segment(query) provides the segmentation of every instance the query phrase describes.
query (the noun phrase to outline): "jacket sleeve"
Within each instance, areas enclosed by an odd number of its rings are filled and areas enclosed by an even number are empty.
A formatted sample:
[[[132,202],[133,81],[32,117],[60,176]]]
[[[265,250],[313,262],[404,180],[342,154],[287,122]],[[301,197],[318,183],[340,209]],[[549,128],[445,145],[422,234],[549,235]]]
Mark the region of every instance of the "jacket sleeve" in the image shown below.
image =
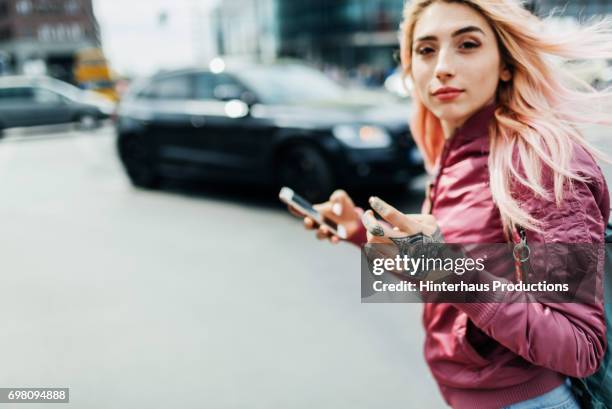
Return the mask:
[[[582,377],[591,375],[598,369],[607,346],[604,307],[601,297],[594,297],[593,302],[569,303],[543,303],[533,299],[531,294],[518,291],[505,295],[504,302],[493,302],[491,293],[486,293],[474,303],[453,303],[457,308],[466,313],[472,322],[489,336],[528,361],[569,376]],[[574,182],[574,191],[566,196],[561,206],[557,207],[555,203],[527,195],[520,198],[527,211],[543,222],[543,234],[527,231],[527,243],[598,243],[599,252],[589,255],[576,255],[585,258],[573,260],[581,266],[590,265],[588,274],[596,274],[593,278],[597,292],[602,295],[604,254],[603,249],[604,222],[597,196],[603,191],[607,196],[607,189],[603,189],[604,180],[602,175],[594,181],[594,186],[590,183]],[[563,271],[562,274],[574,275],[575,271]],[[592,260],[586,259],[591,256],[595,257],[594,269]]]

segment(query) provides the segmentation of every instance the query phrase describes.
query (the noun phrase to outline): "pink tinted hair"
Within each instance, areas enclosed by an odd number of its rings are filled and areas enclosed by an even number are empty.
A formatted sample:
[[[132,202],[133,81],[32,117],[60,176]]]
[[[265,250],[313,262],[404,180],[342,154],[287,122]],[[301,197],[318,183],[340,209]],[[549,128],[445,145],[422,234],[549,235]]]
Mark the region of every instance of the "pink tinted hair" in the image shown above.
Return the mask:
[[[516,224],[541,232],[538,221],[523,210],[511,192],[516,183],[530,189],[537,195],[561,204],[566,183],[571,187],[574,181],[588,182],[587,178],[570,169],[570,162],[574,143],[583,147],[593,156],[608,161],[606,156],[587,142],[577,128],[584,124],[597,124],[612,125],[612,120],[606,110],[610,108],[612,99],[610,89],[598,91],[552,61],[551,57],[569,60],[612,59],[612,25],[608,19],[592,22],[562,36],[546,32],[546,22],[533,15],[517,0],[415,0],[406,4],[401,31],[401,58],[404,75],[411,75],[412,49],[412,38],[415,24],[423,10],[436,1],[464,4],[479,12],[490,24],[497,37],[501,58],[511,69],[512,81],[499,83],[496,97],[497,106],[490,130],[490,144],[489,167],[492,196],[500,212],[505,229],[514,229]],[[442,151],[445,141],[440,122],[414,94],[415,107],[411,127],[415,141],[424,156],[426,168],[431,172]],[[553,183],[552,195],[541,179],[543,166],[550,167]],[[521,169],[513,159],[513,152],[516,147]]]

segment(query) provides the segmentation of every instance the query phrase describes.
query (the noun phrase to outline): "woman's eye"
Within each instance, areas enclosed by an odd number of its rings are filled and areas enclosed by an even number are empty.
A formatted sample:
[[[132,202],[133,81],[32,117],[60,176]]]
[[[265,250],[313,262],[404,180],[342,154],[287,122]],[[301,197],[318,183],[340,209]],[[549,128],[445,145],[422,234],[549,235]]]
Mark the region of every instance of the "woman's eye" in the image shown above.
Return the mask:
[[[426,55],[431,53],[435,51],[434,50],[432,47],[420,47],[422,48],[418,48],[417,51],[419,55]]]
[[[472,41],[466,41],[462,43],[461,42],[460,48],[465,49],[472,49],[476,48],[480,46],[480,44]]]

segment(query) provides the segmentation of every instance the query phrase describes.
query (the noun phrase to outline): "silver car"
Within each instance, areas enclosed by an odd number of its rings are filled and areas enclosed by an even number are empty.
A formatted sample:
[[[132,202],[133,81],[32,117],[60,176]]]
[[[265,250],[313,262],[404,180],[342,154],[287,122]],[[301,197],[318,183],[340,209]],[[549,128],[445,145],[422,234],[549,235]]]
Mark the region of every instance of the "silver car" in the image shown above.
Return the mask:
[[[90,128],[96,126],[101,119],[107,118],[114,112],[114,104],[100,96],[96,96],[64,82],[48,77],[6,76],[0,78],[0,130],[8,128],[58,124],[62,123],[79,122],[83,128]]]

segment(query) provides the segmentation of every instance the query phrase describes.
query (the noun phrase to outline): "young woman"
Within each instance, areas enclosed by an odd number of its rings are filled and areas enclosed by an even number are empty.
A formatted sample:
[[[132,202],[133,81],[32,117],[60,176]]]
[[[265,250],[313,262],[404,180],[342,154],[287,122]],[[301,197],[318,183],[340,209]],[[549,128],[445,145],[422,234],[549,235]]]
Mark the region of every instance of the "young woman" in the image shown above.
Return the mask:
[[[612,35],[607,23],[601,22],[562,36],[546,32],[544,23],[524,9],[518,0],[417,0],[406,4],[401,40],[402,66],[414,84],[416,110],[411,126],[429,172],[433,174],[421,215],[404,215],[377,197],[370,198],[370,205],[389,224],[377,221],[371,209],[364,213],[342,189],[333,193],[329,201],[316,206],[321,213],[344,225],[353,244],[390,243],[391,238],[419,233],[432,236],[434,240],[456,243],[505,243],[519,225],[525,229],[528,242],[601,243],[610,210],[609,195],[604,177],[594,158],[602,155],[587,143],[576,127],[583,123],[611,123],[602,107],[611,101],[609,92],[598,92],[563,72],[549,57],[569,59],[612,58]],[[423,321],[426,332],[425,357],[447,403],[459,409],[528,408],[579,408],[567,382],[569,377],[586,377],[597,370],[607,345],[603,305],[477,302],[461,304],[425,303]],[[305,228],[316,229],[317,237],[337,243],[340,239],[305,217]]]

